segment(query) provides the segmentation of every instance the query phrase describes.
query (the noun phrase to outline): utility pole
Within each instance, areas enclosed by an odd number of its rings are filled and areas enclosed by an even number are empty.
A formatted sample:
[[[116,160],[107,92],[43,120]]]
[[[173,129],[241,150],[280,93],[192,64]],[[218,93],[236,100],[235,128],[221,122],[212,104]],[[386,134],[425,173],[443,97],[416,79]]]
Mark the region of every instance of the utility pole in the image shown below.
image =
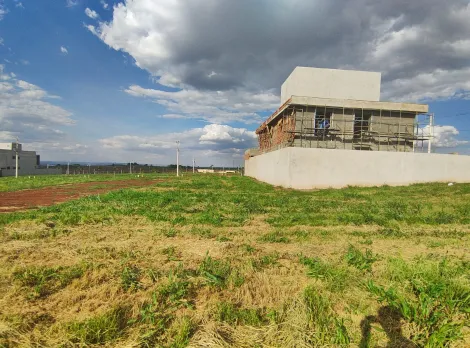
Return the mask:
[[[428,153],[430,154],[432,150],[432,145],[431,145],[434,133],[434,114],[430,114],[430,128],[429,132],[428,149]]]
[[[195,159],[193,156],[193,175],[195,172]]]
[[[70,173],[69,166],[70,168],[70,161],[68,161],[67,168],[67,175],[71,174]]]
[[[133,163],[129,162],[129,173],[132,174],[132,164]]]
[[[178,140],[176,141],[177,147],[177,152],[176,163],[177,169],[176,167],[177,171],[177,177],[179,177],[179,147],[180,141]]]
[[[16,156],[15,157],[16,164],[15,169],[15,178],[18,178],[18,174],[19,158],[19,140],[17,136],[16,141],[15,148],[15,152]]]

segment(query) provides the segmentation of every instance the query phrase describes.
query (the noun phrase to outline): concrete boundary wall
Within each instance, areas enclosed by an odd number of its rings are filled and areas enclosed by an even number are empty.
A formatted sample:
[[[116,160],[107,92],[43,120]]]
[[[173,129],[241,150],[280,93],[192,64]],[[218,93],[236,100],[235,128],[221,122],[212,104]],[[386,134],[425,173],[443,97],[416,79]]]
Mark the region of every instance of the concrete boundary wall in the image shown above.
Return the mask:
[[[23,176],[50,175],[58,175],[62,174],[62,169],[60,168],[54,168],[28,169],[21,169],[20,167],[19,172],[19,176]],[[3,169],[1,170],[0,171],[0,177],[2,177],[15,176],[16,172],[15,169]]]
[[[273,185],[297,189],[328,188],[339,188],[347,186],[376,186],[387,185],[396,186],[432,182],[470,182],[470,156],[435,154],[340,150],[336,149],[295,148],[291,147],[270,152],[250,158],[245,161],[245,175]]]

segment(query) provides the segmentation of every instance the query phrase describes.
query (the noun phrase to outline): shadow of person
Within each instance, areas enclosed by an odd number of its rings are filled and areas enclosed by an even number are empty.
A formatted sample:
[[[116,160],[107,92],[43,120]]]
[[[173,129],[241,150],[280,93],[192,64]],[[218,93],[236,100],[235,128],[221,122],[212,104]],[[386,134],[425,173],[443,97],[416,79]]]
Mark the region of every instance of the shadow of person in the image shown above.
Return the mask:
[[[401,325],[400,321],[402,317],[398,311],[389,306],[384,306],[378,309],[377,316],[366,316],[361,322],[361,328],[362,338],[359,347],[362,348],[370,348],[370,343],[372,323],[378,323],[382,327],[388,338],[388,343],[384,348],[415,348],[418,346],[403,336]]]

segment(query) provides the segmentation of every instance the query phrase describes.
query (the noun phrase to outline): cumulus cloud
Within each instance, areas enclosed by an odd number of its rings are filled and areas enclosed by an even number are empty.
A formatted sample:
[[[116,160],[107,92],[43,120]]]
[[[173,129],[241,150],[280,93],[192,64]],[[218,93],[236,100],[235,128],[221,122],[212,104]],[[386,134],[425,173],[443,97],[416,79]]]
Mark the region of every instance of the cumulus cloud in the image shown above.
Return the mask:
[[[22,2],[17,2],[15,6],[15,7],[24,9],[24,4],[23,6]]]
[[[108,3],[107,3],[103,0],[100,1],[100,2],[103,7],[103,9],[108,9],[109,6]]]
[[[21,138],[23,142],[31,142],[48,140],[52,141],[64,138],[65,134],[60,128],[64,126],[69,126],[75,123],[70,112],[52,103],[50,98],[55,98],[40,87],[29,82],[17,79],[15,74],[11,73],[9,74],[4,71],[4,66],[0,65],[0,128],[2,131],[0,134],[0,141],[10,141],[17,136]]]
[[[60,47],[60,51],[63,55],[67,55],[68,53],[67,47],[66,49],[64,46],[62,46]]]
[[[470,142],[466,141],[457,139],[459,132],[454,126],[444,125],[445,126],[435,125],[433,129],[432,145],[437,148],[453,148],[459,146],[468,144]],[[425,126],[422,131],[425,136],[429,136],[430,132],[430,126]]]
[[[174,118],[175,113],[180,118],[194,118],[214,123],[222,123],[238,121],[250,124],[260,123],[262,118],[257,112],[264,111],[268,111],[276,108],[279,102],[279,97],[271,91],[267,91],[263,93],[253,94],[246,91],[233,90],[219,91],[203,91],[192,88],[183,89],[175,92],[170,92],[153,89],[146,89],[136,85],[133,85],[124,91],[133,96],[147,98],[165,107],[173,113],[162,117],[167,118]]]
[[[89,18],[93,19],[97,19],[99,16],[97,12],[96,11],[89,9],[91,8],[87,8],[85,9],[85,13]]]
[[[102,41],[114,49],[126,52],[132,56],[138,66],[172,86],[191,86],[198,90],[263,90],[279,89],[282,82],[296,65],[336,68],[364,69],[383,72],[384,98],[397,100],[406,99],[411,101],[426,98],[439,98],[460,97],[459,91],[468,89],[470,58],[469,40],[470,34],[470,5],[467,0],[415,0],[411,1],[367,0],[335,0],[297,1],[293,7],[291,0],[260,0],[255,3],[245,0],[233,2],[196,0],[189,2],[181,0],[163,0],[158,2],[143,0],[126,0],[114,7],[112,20],[100,22],[94,32]]]
[[[117,152],[121,158],[138,157],[143,158],[145,155],[162,160],[172,161],[176,147],[176,140],[180,140],[180,146],[183,156],[188,160],[194,156],[199,158],[198,163],[208,165],[214,161],[220,160],[220,158],[241,160],[244,150],[247,148],[256,146],[256,134],[243,128],[235,128],[225,125],[211,124],[201,128],[196,128],[179,133],[164,134],[150,137],[145,137],[134,135],[122,135],[101,139],[99,142],[105,149],[111,152],[116,156]]]

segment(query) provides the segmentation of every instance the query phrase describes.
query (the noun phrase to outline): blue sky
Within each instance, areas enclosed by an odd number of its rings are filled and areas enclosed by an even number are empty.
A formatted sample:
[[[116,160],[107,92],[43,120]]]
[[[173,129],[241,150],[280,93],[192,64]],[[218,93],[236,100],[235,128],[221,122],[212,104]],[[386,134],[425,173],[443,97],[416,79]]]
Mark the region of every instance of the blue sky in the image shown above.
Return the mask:
[[[245,0],[230,3],[194,0],[189,5],[182,0],[135,1],[63,0],[0,0],[0,66],[2,78],[0,92],[0,142],[12,141],[17,135],[27,148],[38,150],[44,160],[139,162],[165,164],[174,162],[174,140],[181,139],[183,160],[189,164],[193,155],[201,165],[241,164],[244,149],[257,145],[253,129],[279,105],[279,86],[296,65],[381,71],[383,75],[382,99],[428,102],[436,117],[436,151],[470,154],[470,27],[467,23],[470,13],[468,1],[452,0],[445,4],[432,0],[416,0],[413,5],[397,3],[392,9],[385,1],[372,5],[363,0],[299,1],[297,5],[303,11],[290,11],[288,0],[261,0],[254,5]],[[298,28],[285,26],[296,17]],[[414,12],[422,14],[414,19]]]

